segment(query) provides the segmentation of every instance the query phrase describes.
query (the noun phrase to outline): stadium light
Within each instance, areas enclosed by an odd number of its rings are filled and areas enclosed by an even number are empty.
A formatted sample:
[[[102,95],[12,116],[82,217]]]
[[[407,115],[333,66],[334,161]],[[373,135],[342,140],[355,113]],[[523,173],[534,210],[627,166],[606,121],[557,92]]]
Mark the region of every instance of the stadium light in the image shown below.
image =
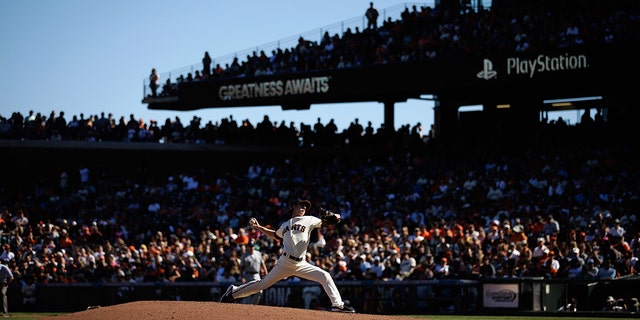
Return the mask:
[[[551,103],[552,107],[573,107],[573,103],[569,102],[559,102],[555,103]]]

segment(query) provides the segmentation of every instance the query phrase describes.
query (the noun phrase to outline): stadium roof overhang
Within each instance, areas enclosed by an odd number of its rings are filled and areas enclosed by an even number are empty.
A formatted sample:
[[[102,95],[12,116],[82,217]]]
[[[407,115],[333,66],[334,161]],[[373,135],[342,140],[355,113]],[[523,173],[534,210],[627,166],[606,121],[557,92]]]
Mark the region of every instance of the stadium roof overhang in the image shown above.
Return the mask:
[[[401,63],[266,76],[187,82],[179,83],[176,97],[145,98],[142,102],[147,103],[149,109],[184,110],[254,106],[281,106],[285,109],[308,109],[310,105],[327,103],[372,102],[392,103],[421,98],[424,94],[432,95],[437,99],[446,99],[450,104],[459,105],[494,103],[508,103],[532,99],[538,101],[573,97],[616,94],[627,85],[618,74],[622,71],[633,74],[638,71],[637,49],[608,50],[594,50],[524,53],[510,56],[498,55],[491,56],[451,55],[432,61],[420,63]]]

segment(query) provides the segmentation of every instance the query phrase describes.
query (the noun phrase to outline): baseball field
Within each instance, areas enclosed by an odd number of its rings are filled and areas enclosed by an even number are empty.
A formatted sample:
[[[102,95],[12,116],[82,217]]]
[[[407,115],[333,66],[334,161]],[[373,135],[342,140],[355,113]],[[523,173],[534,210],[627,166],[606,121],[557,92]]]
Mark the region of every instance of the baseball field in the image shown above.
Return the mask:
[[[158,320],[228,320],[247,319],[270,320],[308,320],[312,319],[333,320],[339,319],[362,320],[401,320],[416,319],[449,320],[536,320],[543,318],[547,320],[591,320],[603,318],[602,316],[586,317],[571,317],[561,313],[557,316],[542,315],[522,316],[492,316],[488,315],[476,316],[442,315],[378,315],[358,313],[354,314],[347,314],[316,310],[309,310],[294,308],[263,306],[259,305],[225,304],[214,302],[164,301],[140,301],[105,307],[97,307],[87,310],[71,313],[11,313],[9,319],[36,320],[98,320],[102,319],[135,320],[151,319]],[[637,315],[630,313],[627,315],[616,314],[615,319],[637,319]]]

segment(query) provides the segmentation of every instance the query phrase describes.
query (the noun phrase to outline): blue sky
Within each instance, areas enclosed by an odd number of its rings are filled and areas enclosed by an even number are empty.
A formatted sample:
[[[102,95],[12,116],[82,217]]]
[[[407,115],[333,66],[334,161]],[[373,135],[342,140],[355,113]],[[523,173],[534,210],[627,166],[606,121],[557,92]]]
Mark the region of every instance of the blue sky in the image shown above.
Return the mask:
[[[377,129],[383,121],[383,105],[378,103],[325,104],[313,105],[306,111],[282,111],[279,106],[206,109],[184,112],[150,110],[141,102],[143,95],[143,80],[147,78],[152,68],[157,68],[161,74],[198,64],[207,50],[214,59],[240,53],[238,57],[246,57],[246,51],[289,38],[308,34],[312,41],[316,31],[348,21],[359,23],[370,1],[334,0],[316,1],[284,0],[272,1],[140,0],[130,1],[58,0],[0,0],[0,68],[3,72],[0,82],[0,114],[7,118],[16,111],[26,115],[30,109],[48,115],[52,110],[65,112],[65,119],[70,120],[73,115],[111,113],[117,118],[131,114],[146,121],[154,119],[163,124],[165,119],[179,117],[184,124],[197,115],[205,122],[215,122],[232,114],[236,120],[250,119],[255,125],[267,114],[270,120],[314,124],[319,116],[324,124],[333,118],[341,131],[356,118],[365,126],[369,120]],[[420,122],[428,129],[433,120],[433,105],[430,101],[411,100],[396,104],[395,127]],[[381,13],[396,19],[404,5],[421,4],[429,2],[409,3],[393,1],[374,1],[375,5]]]

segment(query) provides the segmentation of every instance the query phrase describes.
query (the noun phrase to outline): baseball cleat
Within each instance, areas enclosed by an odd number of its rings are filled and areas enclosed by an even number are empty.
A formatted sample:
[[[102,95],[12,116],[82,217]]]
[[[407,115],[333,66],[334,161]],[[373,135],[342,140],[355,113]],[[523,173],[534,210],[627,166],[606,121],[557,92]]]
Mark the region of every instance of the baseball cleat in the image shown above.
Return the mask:
[[[352,307],[345,305],[341,308],[337,306],[332,306],[331,311],[334,312],[351,313],[355,313],[355,311]]]
[[[231,284],[227,289],[225,293],[221,296],[219,302],[226,303],[231,303],[235,300],[234,299],[232,295],[232,292],[234,288],[233,284],[232,286]]]

